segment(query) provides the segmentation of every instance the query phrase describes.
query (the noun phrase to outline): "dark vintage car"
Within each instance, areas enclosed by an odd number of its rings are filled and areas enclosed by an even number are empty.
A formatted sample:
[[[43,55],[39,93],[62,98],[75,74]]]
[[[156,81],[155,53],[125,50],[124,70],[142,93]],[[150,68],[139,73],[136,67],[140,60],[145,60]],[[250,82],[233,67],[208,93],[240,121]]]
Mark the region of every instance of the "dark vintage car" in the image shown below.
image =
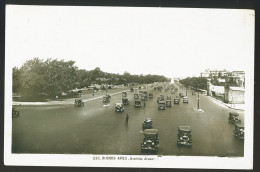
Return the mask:
[[[174,98],[174,104],[179,104],[180,100],[179,98]]]
[[[239,117],[239,114],[235,112],[230,112],[229,115],[228,119],[230,124],[231,122],[232,124],[237,123],[241,123],[241,119],[240,121],[238,117]]]
[[[177,142],[177,146],[190,146],[191,148],[192,144],[192,138],[190,126],[180,126],[178,127]]]
[[[115,106],[115,112],[123,112],[124,110],[123,104],[121,103],[116,103]]]
[[[84,102],[80,99],[75,99],[75,104],[74,102],[75,107],[77,107],[84,106]]]
[[[165,101],[159,101],[158,108],[158,110],[165,110]]]
[[[148,151],[153,151],[158,152],[159,147],[159,143],[158,130],[156,129],[145,129],[143,133],[144,134],[144,138],[142,143],[141,144],[141,152]]]
[[[12,108],[12,117],[18,117],[20,113],[19,111],[14,108]]]
[[[127,99],[129,98],[123,97],[122,100],[123,105],[129,105],[130,101]]]
[[[141,99],[142,101],[146,101],[147,99],[147,95],[143,94],[141,94]]]
[[[172,107],[172,101],[170,100],[166,100],[166,107]]]
[[[235,126],[235,128],[233,132],[234,137],[238,138],[240,140],[244,140],[244,125],[242,124],[236,123]]]
[[[110,102],[111,98],[110,95],[104,95],[103,98],[103,103],[107,103]]]
[[[184,96],[184,94],[183,93],[179,93],[180,98],[183,98]]]
[[[136,100],[134,104],[135,109],[136,108],[140,108],[141,106],[141,101],[140,100]]]
[[[171,96],[167,96],[166,99],[167,100],[171,100]]]
[[[143,130],[147,129],[151,129],[152,127],[152,119],[150,118],[146,118],[142,125]]]
[[[186,96],[184,97],[183,98],[183,103],[188,103],[188,97]]]
[[[153,94],[151,93],[149,93],[149,98],[153,98]]]
[[[127,97],[127,93],[125,91],[123,92],[122,93],[122,97]]]
[[[162,102],[164,99],[164,95],[160,95],[161,99]]]
[[[134,95],[134,99],[138,99],[139,98],[139,94],[135,93]]]

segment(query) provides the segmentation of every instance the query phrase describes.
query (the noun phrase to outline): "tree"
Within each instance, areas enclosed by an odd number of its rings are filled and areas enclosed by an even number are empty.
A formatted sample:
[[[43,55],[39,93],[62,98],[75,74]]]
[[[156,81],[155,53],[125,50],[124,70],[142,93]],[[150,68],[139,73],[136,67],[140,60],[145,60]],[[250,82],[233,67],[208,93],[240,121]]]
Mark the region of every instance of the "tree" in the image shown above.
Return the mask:
[[[16,67],[13,68],[12,79],[13,83],[12,84],[12,92],[15,93],[19,93],[21,85],[21,81],[20,79],[21,77],[21,73],[20,69],[19,69]]]

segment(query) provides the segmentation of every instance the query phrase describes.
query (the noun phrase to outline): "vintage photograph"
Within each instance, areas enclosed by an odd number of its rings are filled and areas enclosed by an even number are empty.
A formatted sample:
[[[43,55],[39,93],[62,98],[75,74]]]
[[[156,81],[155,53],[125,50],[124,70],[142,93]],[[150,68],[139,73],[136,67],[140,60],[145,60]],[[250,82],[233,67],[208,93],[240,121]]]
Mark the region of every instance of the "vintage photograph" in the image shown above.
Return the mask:
[[[232,168],[251,169],[253,165],[253,131],[254,55],[254,10],[229,9],[164,8],[132,7],[56,6],[6,5],[6,47],[5,58],[6,62],[5,93],[5,165],[41,165],[129,167],[193,168]],[[68,156],[76,161],[67,163]],[[53,159],[57,160],[55,165]]]

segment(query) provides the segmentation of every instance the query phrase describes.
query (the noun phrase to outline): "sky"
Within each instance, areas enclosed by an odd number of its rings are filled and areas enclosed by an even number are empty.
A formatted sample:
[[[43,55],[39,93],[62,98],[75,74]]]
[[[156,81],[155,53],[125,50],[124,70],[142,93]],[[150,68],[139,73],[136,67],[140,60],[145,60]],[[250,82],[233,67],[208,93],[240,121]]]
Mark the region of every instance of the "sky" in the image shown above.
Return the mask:
[[[178,77],[197,76],[206,69],[227,69],[228,71],[239,70],[243,70],[247,72],[254,61],[254,11],[250,10],[226,9],[195,9],[191,8],[127,7],[120,7],[44,6],[7,5],[6,12],[6,63],[13,67],[21,67],[26,61],[37,57],[44,60],[50,58],[68,61],[69,60],[75,60],[75,65],[81,69],[92,70],[99,66],[102,71],[121,74],[126,71],[132,74],[150,74],[163,75],[167,77]]]

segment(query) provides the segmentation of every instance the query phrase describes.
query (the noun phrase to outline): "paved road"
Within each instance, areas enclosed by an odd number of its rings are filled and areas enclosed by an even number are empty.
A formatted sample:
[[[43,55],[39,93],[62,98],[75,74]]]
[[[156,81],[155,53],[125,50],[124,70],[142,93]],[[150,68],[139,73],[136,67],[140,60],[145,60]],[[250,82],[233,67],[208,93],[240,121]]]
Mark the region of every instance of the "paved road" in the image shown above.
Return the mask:
[[[105,106],[100,99],[85,102],[85,107],[76,107],[70,104],[63,105],[39,106],[16,106],[20,113],[20,117],[13,119],[12,153],[59,153],[82,154],[113,154],[136,155],[142,154],[140,150],[140,145],[143,139],[143,135],[141,131],[142,123],[147,116],[153,119],[153,127],[159,130],[160,147],[157,154],[164,155],[215,156],[243,156],[244,149],[244,145],[243,141],[239,141],[233,137],[233,133],[234,125],[228,123],[228,112],[233,111],[204,95],[200,95],[200,102],[203,113],[193,111],[197,106],[197,96],[192,96],[190,90],[188,90],[189,102],[188,104],[181,103],[165,110],[157,110],[156,97],[161,94],[175,96],[180,92],[186,93],[180,89],[177,94],[170,94],[170,91],[166,92],[159,92],[152,89],[148,92],[154,93],[154,98],[147,101],[145,108],[133,108],[133,93],[127,93],[130,100],[130,105],[125,106],[125,112],[117,114],[114,110],[114,104],[121,101],[121,95],[113,95],[109,106]],[[191,125],[193,144],[192,148],[181,147],[177,147],[177,130],[179,125]],[[127,112],[129,115],[129,124],[125,127],[125,118]],[[241,119],[243,120],[244,111],[238,111],[241,115]]]

